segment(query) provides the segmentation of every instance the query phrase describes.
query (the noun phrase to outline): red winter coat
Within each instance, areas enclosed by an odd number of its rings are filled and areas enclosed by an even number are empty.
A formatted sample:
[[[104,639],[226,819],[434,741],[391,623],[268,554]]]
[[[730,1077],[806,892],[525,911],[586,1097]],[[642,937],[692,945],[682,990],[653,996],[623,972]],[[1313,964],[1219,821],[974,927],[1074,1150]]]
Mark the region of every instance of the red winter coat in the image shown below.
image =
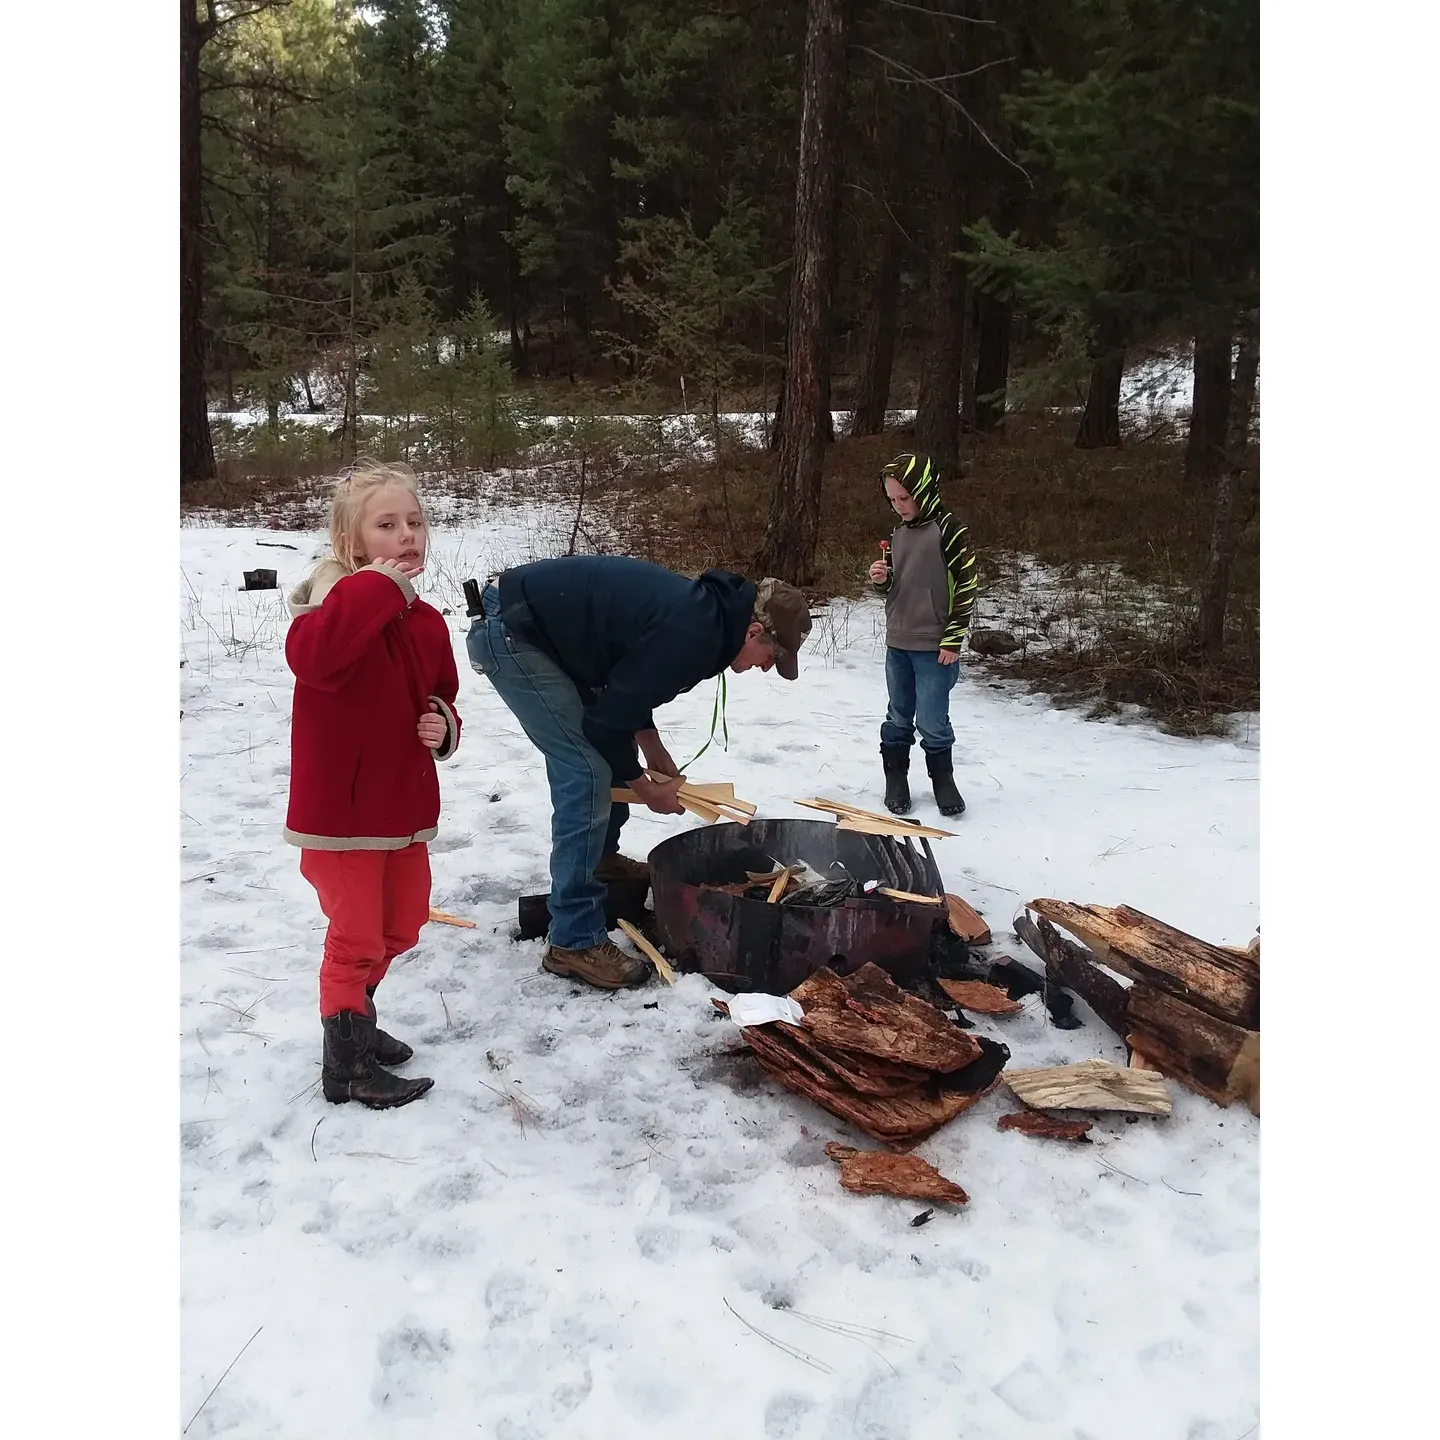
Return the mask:
[[[296,677],[292,713],[290,796],[284,838],[292,844],[313,850],[397,849],[435,837],[440,805],[436,761],[453,755],[459,743],[460,719],[454,708],[459,681],[447,625],[438,612],[419,598],[406,579],[370,566],[348,575],[332,562],[323,565],[290,596],[292,620],[286,639],[286,659]],[[417,722],[435,700],[448,728],[445,740],[433,753],[417,736]]]

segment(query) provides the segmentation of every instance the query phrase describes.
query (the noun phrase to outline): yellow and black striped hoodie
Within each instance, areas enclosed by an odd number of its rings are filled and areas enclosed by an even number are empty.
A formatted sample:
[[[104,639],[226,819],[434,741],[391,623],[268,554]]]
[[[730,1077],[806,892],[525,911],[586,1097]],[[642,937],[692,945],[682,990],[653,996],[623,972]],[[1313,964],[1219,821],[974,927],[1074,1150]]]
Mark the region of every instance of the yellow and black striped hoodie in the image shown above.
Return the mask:
[[[882,492],[886,480],[893,478],[912,494],[920,507],[916,519],[902,523],[892,534],[889,577],[873,588],[886,596],[886,646],[904,650],[960,649],[970,623],[977,586],[974,554],[969,542],[969,532],[941,505],[938,480],[927,457],[903,453],[886,465],[881,477]]]

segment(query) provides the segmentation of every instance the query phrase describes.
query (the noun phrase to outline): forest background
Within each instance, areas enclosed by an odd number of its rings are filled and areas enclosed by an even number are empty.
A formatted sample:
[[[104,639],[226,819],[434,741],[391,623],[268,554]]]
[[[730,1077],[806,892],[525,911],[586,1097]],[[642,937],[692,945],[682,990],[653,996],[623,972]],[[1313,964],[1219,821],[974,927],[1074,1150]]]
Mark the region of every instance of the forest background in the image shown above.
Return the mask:
[[[406,459],[450,487],[505,466],[525,489],[575,494],[629,551],[692,572],[712,563],[785,576],[820,597],[856,593],[888,520],[877,489],[880,464],[900,449],[932,455],[981,554],[982,584],[1011,587],[1018,650],[999,664],[1106,713],[1136,702],[1178,729],[1201,732],[1259,704],[1259,21],[1257,0],[783,0],[249,0],[181,0],[181,509],[250,509],[279,523],[312,523],[319,494],[307,482],[365,453]],[[1013,584],[1024,557],[1062,579],[1038,597]]]

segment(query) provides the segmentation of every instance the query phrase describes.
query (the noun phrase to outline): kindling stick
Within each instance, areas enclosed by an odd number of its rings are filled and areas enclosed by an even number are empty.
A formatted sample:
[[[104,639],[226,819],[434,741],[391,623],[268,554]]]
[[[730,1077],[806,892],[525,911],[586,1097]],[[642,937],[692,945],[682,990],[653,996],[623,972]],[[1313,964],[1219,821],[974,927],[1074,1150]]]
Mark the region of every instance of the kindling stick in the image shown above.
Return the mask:
[[[656,947],[651,944],[635,926],[621,917],[616,921],[621,930],[652,963],[663,980],[670,985],[675,985],[675,973],[673,968]]]

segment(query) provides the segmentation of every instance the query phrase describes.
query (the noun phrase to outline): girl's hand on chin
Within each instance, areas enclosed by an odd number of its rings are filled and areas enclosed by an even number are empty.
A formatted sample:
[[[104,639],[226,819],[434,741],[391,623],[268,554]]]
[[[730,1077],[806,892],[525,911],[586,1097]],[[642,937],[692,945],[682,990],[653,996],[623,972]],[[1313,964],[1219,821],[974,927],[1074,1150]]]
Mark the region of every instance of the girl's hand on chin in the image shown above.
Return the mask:
[[[423,562],[418,562],[407,559],[379,559],[373,562],[377,568],[399,574],[407,579],[413,579],[423,571]]]

